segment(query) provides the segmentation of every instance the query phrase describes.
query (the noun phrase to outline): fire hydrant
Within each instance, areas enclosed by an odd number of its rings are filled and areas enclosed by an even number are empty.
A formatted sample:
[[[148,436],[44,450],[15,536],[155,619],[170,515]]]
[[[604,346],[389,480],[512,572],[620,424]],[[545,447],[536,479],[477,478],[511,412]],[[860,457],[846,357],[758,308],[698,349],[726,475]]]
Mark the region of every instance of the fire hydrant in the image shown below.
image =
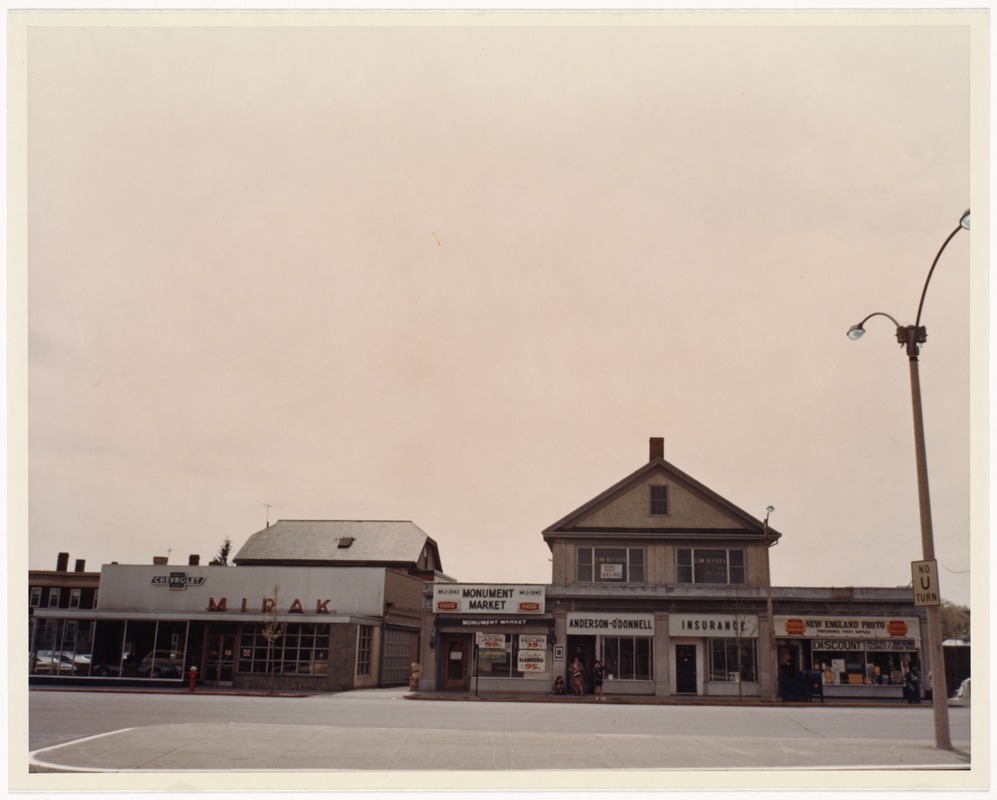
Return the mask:
[[[194,693],[195,689],[198,670],[196,666],[192,666],[190,669],[189,686],[189,691]]]

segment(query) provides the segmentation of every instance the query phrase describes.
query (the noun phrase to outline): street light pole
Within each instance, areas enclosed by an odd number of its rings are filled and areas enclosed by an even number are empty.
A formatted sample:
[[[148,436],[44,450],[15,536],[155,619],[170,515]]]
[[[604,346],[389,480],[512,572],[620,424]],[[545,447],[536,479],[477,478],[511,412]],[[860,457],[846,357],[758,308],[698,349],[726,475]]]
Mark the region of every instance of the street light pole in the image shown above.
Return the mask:
[[[766,557],[766,563],[768,575],[766,586],[767,613],[768,623],[768,656],[769,666],[768,699],[774,702],[778,697],[777,686],[778,657],[776,643],[776,636],[773,611],[772,580],[770,552],[771,546],[769,539],[769,517],[775,510],[773,506],[767,506],[764,522],[764,538]]]
[[[927,288],[934,270],[943,251],[959,230],[970,228],[970,212],[966,211],[959,224],[946,239],[936,256],[927,277],[918,308],[917,318],[914,325],[901,325],[887,313],[875,312],[848,331],[849,338],[855,340],[863,335],[865,322],[873,316],[885,316],[895,322],[897,341],[905,346],[909,362],[913,415],[916,466],[923,561],[934,561],[935,557],[922,406],[919,373],[919,346],[927,341],[926,329],[919,324]],[[928,639],[932,679],[932,698],[936,748],[949,750],[953,749],[950,734],[940,605],[927,605]]]

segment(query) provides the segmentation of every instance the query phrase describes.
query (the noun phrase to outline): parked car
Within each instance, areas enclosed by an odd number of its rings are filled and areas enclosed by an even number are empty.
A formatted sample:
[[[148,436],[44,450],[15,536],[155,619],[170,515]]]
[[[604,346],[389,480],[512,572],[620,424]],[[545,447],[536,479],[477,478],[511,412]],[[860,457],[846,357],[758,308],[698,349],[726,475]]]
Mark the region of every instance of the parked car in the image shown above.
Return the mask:
[[[47,650],[40,650],[35,652],[32,668],[33,674],[52,674],[71,675],[76,673],[76,665],[69,654]]]
[[[117,664],[93,663],[91,667],[90,676],[107,677],[117,677],[121,675],[121,667]]]
[[[971,678],[966,678],[961,682],[959,687],[955,694],[948,699],[948,706],[965,706],[967,707],[971,705]]]
[[[139,675],[156,678],[163,677],[183,677],[183,655],[174,651],[164,650],[155,650],[149,652],[138,665],[137,670]]]

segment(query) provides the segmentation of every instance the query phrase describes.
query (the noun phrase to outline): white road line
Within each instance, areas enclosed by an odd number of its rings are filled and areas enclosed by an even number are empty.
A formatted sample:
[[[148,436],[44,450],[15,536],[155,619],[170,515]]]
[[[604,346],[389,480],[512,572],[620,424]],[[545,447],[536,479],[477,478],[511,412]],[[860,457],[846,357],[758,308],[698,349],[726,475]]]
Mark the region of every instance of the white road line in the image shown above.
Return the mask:
[[[104,769],[98,769],[67,767],[63,765],[50,763],[39,758],[39,754],[82,743],[99,739],[117,734],[137,730],[137,728],[131,727],[107,732],[65,742],[29,752],[28,757],[29,765],[40,766],[77,772],[108,772]]]

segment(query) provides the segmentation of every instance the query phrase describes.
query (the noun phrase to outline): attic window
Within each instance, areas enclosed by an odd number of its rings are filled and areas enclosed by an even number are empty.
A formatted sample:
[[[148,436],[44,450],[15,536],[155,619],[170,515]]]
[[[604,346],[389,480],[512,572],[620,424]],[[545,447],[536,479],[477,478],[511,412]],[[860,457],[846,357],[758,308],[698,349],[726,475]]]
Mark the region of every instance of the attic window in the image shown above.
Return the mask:
[[[346,549],[350,547],[355,541],[355,537],[341,537],[338,542],[338,549]]]
[[[651,515],[668,515],[668,485],[650,485],[650,511]]]

